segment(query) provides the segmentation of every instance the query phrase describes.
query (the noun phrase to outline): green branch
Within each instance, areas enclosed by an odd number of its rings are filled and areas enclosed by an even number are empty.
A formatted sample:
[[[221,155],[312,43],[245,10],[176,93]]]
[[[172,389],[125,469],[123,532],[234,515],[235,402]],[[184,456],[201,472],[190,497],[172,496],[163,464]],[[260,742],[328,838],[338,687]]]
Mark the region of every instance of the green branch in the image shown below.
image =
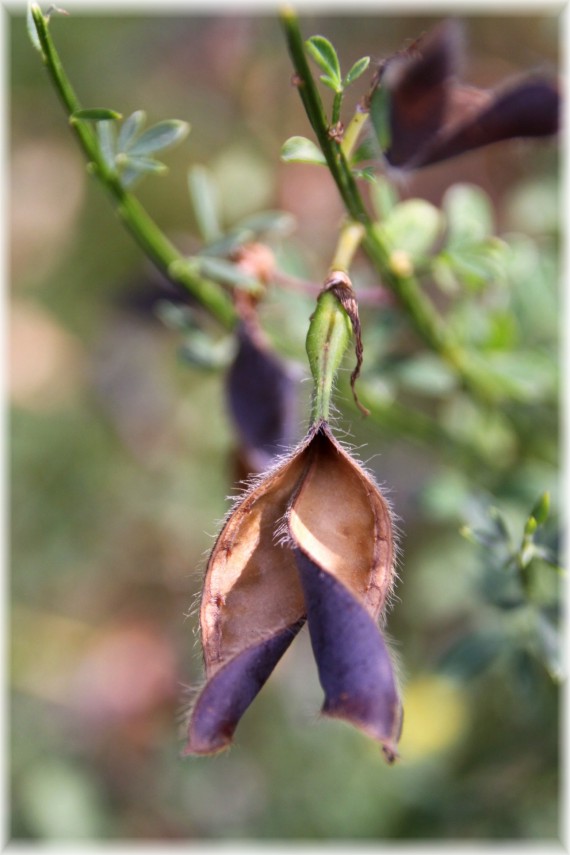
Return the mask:
[[[48,21],[37,6],[33,6],[31,12],[47,70],[56,91],[69,117],[69,121],[88,160],[90,172],[96,176],[111,196],[118,214],[125,226],[145,253],[169,278],[182,286],[225,328],[231,329],[235,323],[236,315],[231,299],[220,285],[197,275],[187,263],[185,257],[179,252],[153,220],[134,195],[125,190],[118,177],[105,161],[96,135],[91,125],[72,116],[81,109],[81,105],[67,76],[48,30]]]
[[[362,245],[386,286],[395,294],[416,332],[428,346],[450,364],[460,377],[464,386],[484,402],[491,402],[499,396],[499,391],[483,372],[473,368],[459,344],[450,333],[444,321],[413,275],[401,275],[391,269],[389,255],[377,233],[374,224],[367,211],[341,146],[329,135],[327,120],[319,94],[307,61],[297,15],[289,6],[281,12],[281,18],[289,51],[296,75],[296,81],[305,110],[349,216],[364,227],[365,233]]]
[[[347,210],[352,219],[365,224],[368,216],[352,175],[347,168],[340,148],[330,136],[326,116],[320,96],[309,68],[296,14],[291,8],[287,7],[282,12],[281,17],[289,51],[296,73],[296,81],[301,99],[320,146]]]

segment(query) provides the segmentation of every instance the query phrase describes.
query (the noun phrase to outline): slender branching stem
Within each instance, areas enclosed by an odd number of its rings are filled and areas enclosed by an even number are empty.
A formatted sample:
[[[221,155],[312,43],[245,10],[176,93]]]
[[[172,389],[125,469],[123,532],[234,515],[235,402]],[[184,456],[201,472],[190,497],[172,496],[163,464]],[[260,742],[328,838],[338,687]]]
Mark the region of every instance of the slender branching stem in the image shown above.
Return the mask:
[[[208,313],[227,329],[232,329],[236,316],[232,301],[222,287],[216,283],[200,276],[186,264],[184,258],[150,216],[134,195],[125,190],[116,174],[105,161],[96,135],[91,124],[72,117],[82,107],[67,76],[48,29],[48,23],[38,6],[33,6],[32,13],[47,70],[56,91],[69,117],[70,123],[90,164],[90,172],[95,175],[111,196],[118,214],[125,226],[149,258],[171,279],[184,287]]]
[[[414,275],[403,275],[391,268],[389,252],[383,244],[372,220],[367,211],[342,147],[329,133],[326,117],[318,91],[307,61],[297,15],[293,9],[286,7],[280,14],[290,55],[295,71],[295,80],[308,117],[349,216],[364,227],[363,248],[380,275],[383,283],[394,293],[416,332],[429,347],[440,355],[457,372],[466,388],[482,401],[491,403],[498,393],[493,383],[480,372],[472,370],[466,356],[446,326],[444,321]]]

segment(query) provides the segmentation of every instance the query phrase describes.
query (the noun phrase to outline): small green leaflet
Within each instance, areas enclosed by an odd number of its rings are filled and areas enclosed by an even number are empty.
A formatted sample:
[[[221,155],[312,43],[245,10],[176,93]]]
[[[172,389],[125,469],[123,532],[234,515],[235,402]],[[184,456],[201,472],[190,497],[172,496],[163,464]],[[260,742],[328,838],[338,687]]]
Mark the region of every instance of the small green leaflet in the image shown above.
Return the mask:
[[[338,89],[342,88],[340,65],[337,54],[335,49],[329,40],[322,36],[317,35],[308,39],[305,44],[308,52],[314,60],[325,73],[332,83],[334,83]]]
[[[91,109],[81,109],[76,111],[72,114],[70,119],[72,122],[77,120],[90,121],[114,121],[122,119],[122,115],[118,112],[110,109],[102,108],[95,108]]]
[[[281,159],[285,162],[299,162],[325,165],[326,161],[325,157],[315,143],[305,137],[299,136],[295,136],[288,139],[283,145],[281,151]]]

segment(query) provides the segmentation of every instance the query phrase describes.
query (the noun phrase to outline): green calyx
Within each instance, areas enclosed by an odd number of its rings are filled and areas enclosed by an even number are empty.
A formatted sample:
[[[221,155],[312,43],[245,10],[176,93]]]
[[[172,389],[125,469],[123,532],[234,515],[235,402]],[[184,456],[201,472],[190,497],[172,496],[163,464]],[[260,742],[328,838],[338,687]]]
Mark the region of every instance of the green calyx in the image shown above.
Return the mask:
[[[329,416],[332,391],[336,375],[352,336],[352,325],[349,316],[342,306],[336,294],[330,290],[324,290],[318,297],[315,311],[312,315],[306,341],[306,349],[311,370],[315,385],[313,397],[312,418],[313,423],[319,420],[328,420]]]

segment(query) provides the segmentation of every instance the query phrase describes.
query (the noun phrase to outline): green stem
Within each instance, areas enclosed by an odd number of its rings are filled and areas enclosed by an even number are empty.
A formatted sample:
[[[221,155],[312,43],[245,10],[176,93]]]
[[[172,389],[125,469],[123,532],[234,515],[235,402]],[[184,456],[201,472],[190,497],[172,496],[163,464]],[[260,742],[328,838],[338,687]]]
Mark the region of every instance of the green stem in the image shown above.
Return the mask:
[[[364,229],[361,224],[353,222],[348,222],[342,227],[337,244],[332,262],[330,266],[330,270],[340,270],[348,273],[354,256],[363,239],[364,233]]]
[[[339,122],[340,118],[340,114],[343,96],[343,92],[337,92],[334,97],[332,110],[332,114],[331,118],[333,127]]]
[[[126,227],[147,256],[171,279],[181,285],[225,328],[230,329],[234,326],[236,315],[232,302],[225,292],[217,283],[199,276],[184,267],[185,259],[156,224],[134,195],[124,189],[115,173],[106,163],[102,155],[96,135],[89,124],[72,118],[74,113],[81,109],[81,105],[67,76],[48,30],[48,23],[38,6],[34,6],[31,12],[41,46],[46,67],[55,89],[69,117],[70,123],[91,165],[91,171],[100,181],[113,199],[118,214]],[[181,262],[175,267],[176,273],[171,272],[174,262]]]
[[[350,121],[345,131],[341,145],[341,149],[348,162],[355,148],[362,129],[368,117],[368,112],[357,110]]]
[[[399,275],[390,269],[389,256],[376,231],[374,224],[367,211],[346,159],[343,149],[329,136],[324,109],[306,58],[297,15],[288,7],[280,13],[291,58],[297,76],[300,95],[308,117],[349,216],[364,226],[365,232],[363,247],[382,278],[382,282],[395,294],[414,328],[425,343],[451,365],[461,378],[463,385],[484,402],[489,403],[498,397],[498,389],[479,372],[471,371],[466,356],[447,328],[444,321],[431,301],[421,289],[416,277]]]
[[[359,222],[365,222],[367,215],[352,175],[342,164],[344,160],[339,145],[329,135],[329,129],[323,105],[308,64],[296,14],[289,6],[280,13],[290,55],[296,72],[300,96],[330,171],[336,183],[344,203],[351,218]]]

